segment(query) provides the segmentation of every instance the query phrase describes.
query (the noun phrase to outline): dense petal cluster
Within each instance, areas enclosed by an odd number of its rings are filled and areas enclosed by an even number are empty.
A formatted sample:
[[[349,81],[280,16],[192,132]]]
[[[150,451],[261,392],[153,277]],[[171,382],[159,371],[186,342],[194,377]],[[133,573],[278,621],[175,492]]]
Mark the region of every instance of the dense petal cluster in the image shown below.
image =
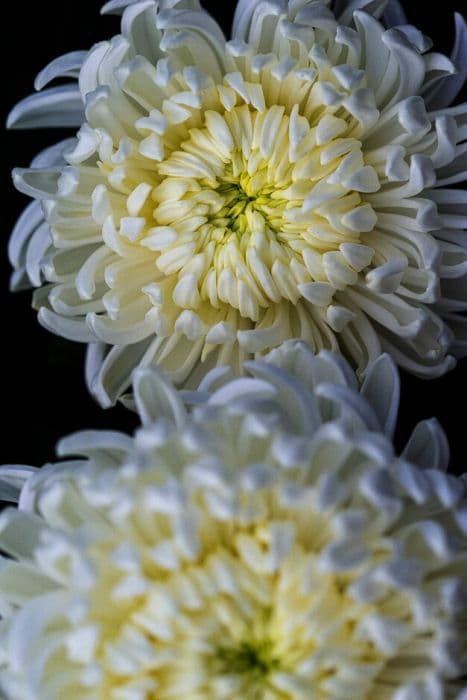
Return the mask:
[[[20,103],[11,116],[12,126],[81,125],[76,141],[68,139],[35,159],[32,169],[15,171],[16,186],[36,199],[18,223],[10,244],[16,284],[49,282],[34,295],[42,324],[70,339],[91,343],[87,372],[90,388],[104,406],[114,402],[129,384],[132,370],[138,365],[160,365],[178,385],[194,388],[211,368],[229,363],[239,373],[245,360],[261,356],[288,339],[301,338],[316,352],[323,348],[343,351],[362,376],[368,364],[385,349],[408,370],[427,377],[443,374],[466,349],[465,319],[459,313],[467,306],[466,195],[450,186],[466,178],[467,106],[447,107],[463,83],[464,71],[454,77],[454,66],[446,57],[429,51],[430,41],[405,22],[397,2],[388,3],[384,26],[380,21],[386,2],[267,1],[239,2],[231,41],[226,41],[214,20],[193,0],[109,2],[108,11],[123,9],[122,34],[85,52],[75,52],[53,62],[38,76],[38,89],[58,76],[79,76],[79,83],[49,89]],[[459,18],[456,58],[462,66],[465,26]]]
[[[372,365],[360,394],[349,366],[326,352],[315,357],[301,344],[292,344],[265,362],[249,363],[247,377],[228,379],[223,372],[211,371],[200,391],[183,396],[195,406],[188,410],[167,380],[153,370],[141,370],[135,379],[135,400],[144,424],[133,440],[117,433],[81,433],[61,442],[60,454],[84,454],[86,459],[61,462],[28,475],[26,471],[6,467],[0,475],[1,492],[20,490],[19,508],[7,510],[0,518],[0,549],[10,556],[1,560],[0,573],[0,682],[8,700],[162,700],[179,697],[188,699],[341,700],[438,700],[461,697],[460,676],[467,668],[467,630],[462,620],[467,608],[467,483],[444,474],[446,451],[443,435],[432,421],[418,427],[402,458],[395,457],[388,435],[393,429],[398,390],[395,368],[385,356]]]

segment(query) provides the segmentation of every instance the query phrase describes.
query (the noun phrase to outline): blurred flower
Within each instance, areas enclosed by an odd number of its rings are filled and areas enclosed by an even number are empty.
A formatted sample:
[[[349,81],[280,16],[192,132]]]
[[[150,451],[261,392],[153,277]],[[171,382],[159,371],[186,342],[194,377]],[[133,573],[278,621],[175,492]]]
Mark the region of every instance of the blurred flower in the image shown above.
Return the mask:
[[[439,700],[461,696],[460,674],[467,668],[467,630],[462,620],[467,607],[467,514],[466,481],[443,474],[447,454],[445,439],[434,421],[419,425],[402,458],[395,457],[388,435],[393,429],[398,394],[397,373],[386,355],[371,365],[360,394],[350,368],[327,352],[315,356],[301,344],[293,344],[268,361],[247,364],[248,377],[230,380],[219,370],[211,372],[199,392],[184,395],[195,405],[189,412],[171,385],[155,370],[138,370],[134,396],[144,425],[132,440],[118,433],[80,433],[62,441],[58,453],[86,456],[28,473],[25,469],[5,467],[0,474],[1,491],[20,489],[18,508],[5,511],[0,519],[0,549],[8,555],[0,564],[0,657],[2,690],[11,700],[125,700],[226,698],[317,699]]]
[[[79,77],[79,82],[48,89],[19,103],[10,116],[11,127],[81,126],[76,141],[69,139],[37,157],[31,169],[15,171],[15,186],[35,199],[18,223],[10,245],[15,285],[47,283],[33,297],[42,325],[65,337],[92,344],[87,372],[89,386],[103,406],[113,403],[129,384],[132,371],[137,365],[159,364],[179,386],[195,387],[210,368],[229,363],[239,373],[245,359],[259,357],[289,338],[302,338],[316,353],[323,347],[343,352],[362,376],[369,362],[386,350],[411,373],[431,377],[445,373],[466,350],[466,319],[458,313],[467,307],[466,193],[450,187],[466,178],[467,107],[448,107],[463,84],[467,69],[466,26],[457,16],[458,39],[453,56],[461,72],[445,56],[430,52],[431,42],[405,20],[398,2],[389,2],[385,19],[388,30],[379,21],[386,4],[383,0],[333,3],[312,0],[240,1],[229,43],[215,22],[194,0],[118,2],[108,3],[106,11],[123,10],[122,34],[85,52],[75,52],[53,61],[36,79],[39,90],[58,76]]]

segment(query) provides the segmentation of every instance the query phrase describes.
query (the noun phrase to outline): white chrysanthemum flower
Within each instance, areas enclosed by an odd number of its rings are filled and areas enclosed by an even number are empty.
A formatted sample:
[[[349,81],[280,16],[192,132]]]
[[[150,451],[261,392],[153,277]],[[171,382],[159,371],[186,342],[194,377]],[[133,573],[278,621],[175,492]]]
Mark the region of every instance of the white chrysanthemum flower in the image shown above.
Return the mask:
[[[283,361],[291,372],[265,362],[248,364],[249,377],[228,381],[217,371],[211,372],[204,387],[191,398],[198,404],[188,416],[179,396],[161,376],[150,370],[139,370],[134,393],[144,425],[133,441],[117,433],[83,433],[64,440],[60,454],[85,454],[87,458],[43,468],[25,480],[17,509],[9,509],[0,517],[0,547],[10,558],[0,560],[0,656],[2,692],[11,700],[149,700],[238,700],[444,700],[462,697],[460,676],[467,668],[467,482],[442,473],[447,454],[444,438],[436,424],[428,421],[416,430],[403,458],[396,458],[381,425],[392,431],[399,387],[393,365],[384,357],[371,366],[361,394],[353,387],[351,369],[324,352],[316,357],[301,346],[293,346],[273,361]],[[24,477],[24,469],[4,468],[2,491],[12,498]]]
[[[19,127],[82,124],[76,143],[68,140],[37,158],[32,169],[15,171],[16,187],[42,202],[32,204],[18,223],[11,242],[11,258],[17,269],[15,284],[24,283],[24,271],[34,285],[50,282],[35,294],[40,322],[61,336],[93,344],[88,363],[88,382],[102,404],[112,403],[128,385],[136,365],[159,364],[178,385],[195,387],[210,368],[228,363],[240,371],[244,360],[262,355],[291,337],[303,339],[316,353],[323,347],[344,352],[362,376],[369,362],[386,349],[407,370],[426,377],[443,374],[466,349],[466,321],[459,312],[467,308],[466,194],[449,186],[466,178],[467,105],[447,108],[466,78],[466,27],[459,16],[455,58],[462,67],[459,76],[446,56],[429,52],[430,42],[405,20],[398,4],[391,1],[386,17],[387,31],[378,20],[387,4],[384,0],[328,3],[324,0],[240,0],[231,41],[226,42],[218,26],[195,0],[116,1],[107,10],[124,10],[121,35],[95,46],[88,55],[78,51],[54,61],[37,78],[38,89],[58,76],[79,76],[79,88],[73,84],[52,88],[25,100],[12,112],[10,124]]]

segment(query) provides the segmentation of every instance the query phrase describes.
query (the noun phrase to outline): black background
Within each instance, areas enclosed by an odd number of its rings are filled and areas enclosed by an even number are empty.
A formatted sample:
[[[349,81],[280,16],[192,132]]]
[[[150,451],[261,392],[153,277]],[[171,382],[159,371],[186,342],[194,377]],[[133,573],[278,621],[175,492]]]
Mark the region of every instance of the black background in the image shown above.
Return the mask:
[[[65,137],[64,131],[32,131],[2,132],[1,164],[2,186],[0,266],[2,377],[2,414],[0,440],[0,463],[22,463],[39,465],[54,458],[54,446],[59,437],[79,429],[106,428],[132,430],[136,423],[135,418],[121,407],[105,411],[97,407],[87,393],[83,381],[84,347],[57,338],[40,328],[30,307],[29,292],[11,295],[7,289],[10,270],[6,254],[7,242],[15,220],[28,200],[13,189],[9,173],[14,166],[27,166],[34,155],[43,148]],[[99,16],[100,1],[64,2],[60,0],[24,0],[8,4],[8,15],[2,15],[2,49],[1,104],[3,124],[10,107],[33,90],[34,77],[43,66],[56,56],[77,49],[87,49],[94,43],[118,33],[118,18]],[[397,442],[401,447],[416,421],[435,415],[446,429],[451,445],[453,471],[466,472],[464,454],[467,450],[466,397],[467,381],[467,359],[445,378],[427,382],[402,375],[402,397]],[[435,40],[435,49],[449,53],[453,38],[453,11],[466,12],[465,0],[445,0],[431,5],[414,0],[407,0],[405,6],[410,20]],[[229,32],[234,3],[223,0],[205,0],[203,4],[220,22],[225,32]]]

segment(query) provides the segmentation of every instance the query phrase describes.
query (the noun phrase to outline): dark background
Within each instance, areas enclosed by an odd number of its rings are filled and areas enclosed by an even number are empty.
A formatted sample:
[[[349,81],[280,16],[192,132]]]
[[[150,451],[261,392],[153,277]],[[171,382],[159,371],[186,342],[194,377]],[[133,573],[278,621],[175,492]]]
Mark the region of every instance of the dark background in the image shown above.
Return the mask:
[[[28,200],[13,189],[9,173],[14,166],[27,166],[34,155],[43,148],[65,137],[62,131],[21,131],[6,133],[2,130],[1,168],[2,184],[2,244],[0,250],[0,277],[3,405],[0,438],[0,463],[22,463],[39,465],[54,458],[54,444],[62,436],[79,429],[104,428],[132,430],[136,419],[122,408],[103,411],[95,405],[87,393],[83,381],[84,346],[62,340],[44,331],[37,323],[28,292],[12,295],[8,292],[9,266],[6,254],[7,241],[15,220]],[[100,1],[81,0],[73,4],[62,0],[24,0],[8,4],[8,15],[2,15],[2,125],[10,108],[33,90],[33,78],[45,64],[58,55],[77,49],[87,49],[94,43],[118,33],[118,17],[99,17]],[[446,429],[451,445],[453,469],[460,473],[466,471],[464,456],[467,440],[464,401],[467,385],[467,359],[446,377],[429,382],[402,375],[402,398],[397,441],[400,447],[417,421],[435,415]],[[405,6],[410,20],[435,40],[435,49],[449,53],[453,37],[453,11],[466,12],[465,0],[447,0],[431,5],[414,0],[406,0]],[[226,0],[206,0],[202,3],[218,20],[228,34],[234,3]]]

